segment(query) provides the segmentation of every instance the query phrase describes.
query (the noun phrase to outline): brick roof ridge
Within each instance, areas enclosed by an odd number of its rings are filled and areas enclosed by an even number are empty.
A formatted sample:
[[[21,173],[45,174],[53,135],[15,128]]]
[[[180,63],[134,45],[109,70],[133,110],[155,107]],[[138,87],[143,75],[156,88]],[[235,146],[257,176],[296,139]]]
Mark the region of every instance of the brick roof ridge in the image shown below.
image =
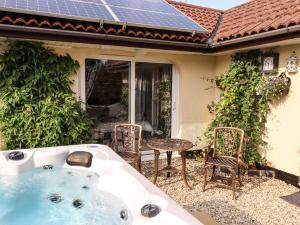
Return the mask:
[[[180,5],[189,7],[201,9],[205,9],[215,11],[224,13],[226,11],[224,10],[218,9],[210,7],[207,7],[199,5],[192,4],[190,3],[180,2],[173,0],[166,0],[168,3]]]
[[[243,7],[246,5],[252,3],[250,2],[261,1],[259,0],[248,0],[247,2],[243,3],[240,4],[229,8],[225,10],[222,11],[225,13],[238,8]]]

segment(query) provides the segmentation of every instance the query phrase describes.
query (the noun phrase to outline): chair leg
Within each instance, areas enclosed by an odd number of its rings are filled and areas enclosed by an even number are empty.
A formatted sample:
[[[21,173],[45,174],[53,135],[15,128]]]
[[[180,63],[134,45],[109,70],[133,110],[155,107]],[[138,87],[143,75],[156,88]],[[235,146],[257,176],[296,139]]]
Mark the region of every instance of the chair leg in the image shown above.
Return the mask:
[[[232,179],[232,186],[233,196],[233,200],[236,200],[236,173],[232,171],[231,173]]]
[[[242,169],[238,168],[238,181],[241,187],[243,186],[243,184],[241,178],[241,170]]]
[[[137,167],[139,172],[142,173],[141,162],[141,157],[140,157],[137,162]]]
[[[211,181],[212,180],[216,179],[215,178],[216,166],[213,166],[212,171]]]
[[[207,167],[204,167],[204,177],[203,190],[204,193],[205,189],[207,182]]]

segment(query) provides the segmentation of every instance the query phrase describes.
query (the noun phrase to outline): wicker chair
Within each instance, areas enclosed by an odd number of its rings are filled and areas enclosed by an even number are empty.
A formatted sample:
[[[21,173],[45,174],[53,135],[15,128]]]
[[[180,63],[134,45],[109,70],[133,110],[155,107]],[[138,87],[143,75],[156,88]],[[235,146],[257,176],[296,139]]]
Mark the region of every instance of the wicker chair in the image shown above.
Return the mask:
[[[140,125],[130,124],[121,124],[115,126],[114,136],[113,147],[117,154],[118,154],[126,161],[130,164],[136,167],[136,168],[140,173],[141,171],[141,153],[142,143],[141,145],[142,138],[141,140],[142,134],[142,128]]]
[[[233,199],[236,200],[236,178],[242,187],[241,174],[241,170],[244,166],[245,170],[247,166],[242,160],[242,158],[244,143],[244,131],[240,129],[236,128],[228,127],[219,127],[214,129],[214,148],[210,152],[206,151],[205,157],[204,174],[204,181],[203,190],[204,192],[207,182],[207,175],[208,169],[212,169],[212,174],[211,181],[214,181],[216,177],[216,168],[223,168],[227,169],[230,173],[231,182],[233,194]]]

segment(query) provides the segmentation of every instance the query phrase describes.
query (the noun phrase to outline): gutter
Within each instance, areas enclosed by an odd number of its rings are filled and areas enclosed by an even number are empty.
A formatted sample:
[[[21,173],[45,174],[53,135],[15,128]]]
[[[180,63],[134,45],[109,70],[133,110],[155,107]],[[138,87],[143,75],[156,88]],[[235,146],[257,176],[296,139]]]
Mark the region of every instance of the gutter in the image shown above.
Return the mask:
[[[109,34],[89,33],[85,32],[64,30],[58,30],[46,28],[31,27],[16,25],[0,24],[0,36],[2,35],[6,37],[21,38],[32,39],[51,40],[55,40],[71,42],[97,44],[104,44],[124,46],[135,47],[160,49],[175,50],[190,52],[195,52],[209,54],[217,53],[222,51],[238,49],[246,46],[250,47],[254,45],[260,45],[278,41],[300,37],[300,25],[297,25],[289,27],[248,36],[233,39],[211,44],[207,43],[206,44],[186,42],[162,40],[134,37],[113,35]]]
[[[24,26],[14,25],[0,24],[0,30],[4,31],[25,32],[30,34],[34,33],[39,34],[49,34],[57,36],[65,36],[83,38],[87,38],[98,39],[107,41],[120,42],[125,42],[145,44],[150,44],[166,46],[186,47],[198,49],[203,49],[203,50],[208,48],[208,44],[193,43],[176,41],[159,40],[153,39],[141,38],[124,36],[112,35],[108,34],[90,33],[83,32],[77,31],[61,30],[57,30],[46,28],[28,27]]]
[[[247,42],[257,40],[264,38],[274,37],[275,36],[280,35],[287,34],[300,31],[300,25],[296,25],[290,27],[278,29],[278,30],[269,31],[262,33],[257,34],[244,37],[242,37],[230,40],[222,41],[211,45],[212,47],[212,49],[221,47],[226,46],[243,43],[243,42]]]

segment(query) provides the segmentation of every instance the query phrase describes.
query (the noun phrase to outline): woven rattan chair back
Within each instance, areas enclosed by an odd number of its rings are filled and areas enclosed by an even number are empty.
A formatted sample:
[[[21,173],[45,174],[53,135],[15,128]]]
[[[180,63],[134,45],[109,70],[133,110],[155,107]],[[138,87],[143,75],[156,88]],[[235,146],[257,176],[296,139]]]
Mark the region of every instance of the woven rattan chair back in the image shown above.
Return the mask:
[[[231,179],[233,194],[233,199],[237,199],[235,194],[236,190],[236,179],[242,187],[241,174],[241,168],[244,167],[245,169],[245,164],[242,160],[242,157],[244,145],[244,131],[238,128],[228,127],[218,127],[214,129],[214,143],[212,155],[210,155],[207,151],[205,155],[204,174],[204,179],[203,190],[204,192],[207,182],[207,177],[208,169],[212,168],[212,175],[210,181],[215,181],[216,175],[216,168],[225,168],[229,172]]]
[[[121,124],[115,126],[114,139],[114,147],[115,151],[120,152],[126,152],[139,153],[141,148],[142,127],[140,125],[132,124]]]
[[[236,158],[241,158],[243,153],[243,149],[244,131],[238,128],[228,127],[218,127],[214,129],[214,148],[213,157],[220,156],[224,156]]]

